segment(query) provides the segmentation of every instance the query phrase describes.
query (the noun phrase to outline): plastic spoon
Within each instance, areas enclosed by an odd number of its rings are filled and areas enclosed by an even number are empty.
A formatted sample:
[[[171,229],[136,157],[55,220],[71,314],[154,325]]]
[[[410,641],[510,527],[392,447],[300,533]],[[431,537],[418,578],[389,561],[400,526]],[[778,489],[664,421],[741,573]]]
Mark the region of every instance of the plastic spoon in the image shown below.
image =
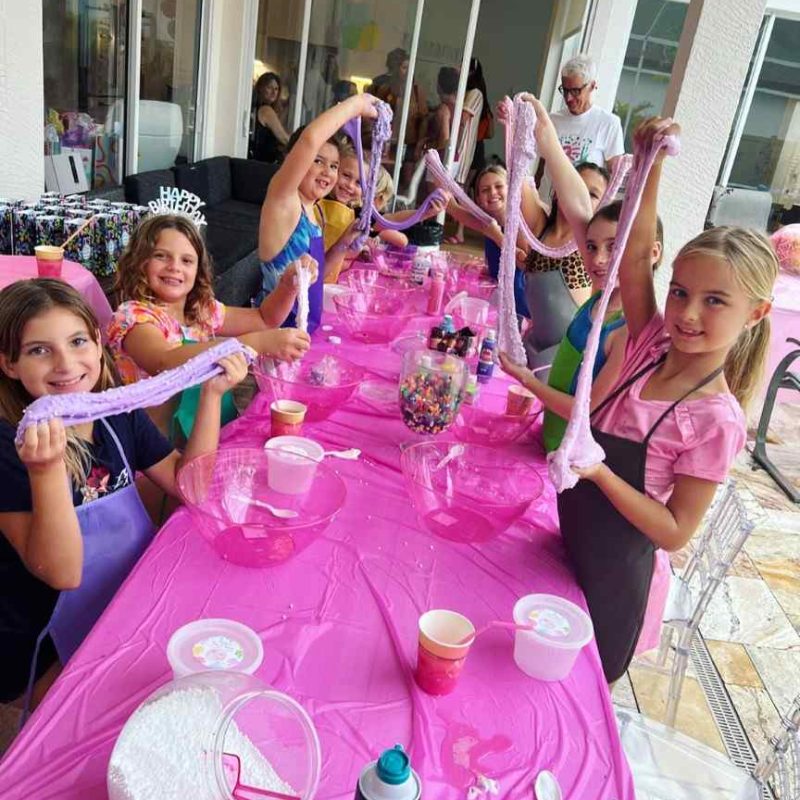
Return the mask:
[[[433,469],[433,472],[440,470],[446,466],[450,461],[461,456],[464,452],[464,445],[460,444],[454,444],[449,449],[446,455],[443,456]]]
[[[542,770],[537,777],[534,786],[534,792],[536,800],[562,800],[562,792],[559,784],[555,776],[550,771]]]
[[[474,634],[470,634],[457,642],[460,645],[465,644],[471,640],[471,639],[480,635],[490,628],[498,627],[513,630],[533,630],[535,626],[528,624],[519,624],[511,622],[496,620],[488,623],[481,628],[477,630]]]
[[[277,508],[266,502],[238,494],[230,495],[231,499],[267,510],[277,518],[284,519],[291,519],[299,516],[298,512],[288,509]]]
[[[361,453],[360,449],[356,448],[350,448],[350,449],[335,451],[337,450],[325,451],[323,453],[323,457],[333,457],[345,460],[356,460],[360,457]]]
[[[301,798],[294,795],[288,795],[245,785],[240,782],[241,763],[239,757],[235,754],[223,753],[222,760],[224,774],[229,791],[236,800],[257,800],[261,798],[272,798],[276,800],[301,800]]]

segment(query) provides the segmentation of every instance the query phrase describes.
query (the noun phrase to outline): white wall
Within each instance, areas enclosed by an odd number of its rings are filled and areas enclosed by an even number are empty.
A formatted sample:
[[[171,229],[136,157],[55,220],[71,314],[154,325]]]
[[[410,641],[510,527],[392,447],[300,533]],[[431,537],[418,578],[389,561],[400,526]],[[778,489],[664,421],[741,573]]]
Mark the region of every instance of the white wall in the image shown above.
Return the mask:
[[[21,2],[17,0],[0,0],[0,196],[10,199],[36,199],[44,189],[43,90],[43,30],[41,2]]]

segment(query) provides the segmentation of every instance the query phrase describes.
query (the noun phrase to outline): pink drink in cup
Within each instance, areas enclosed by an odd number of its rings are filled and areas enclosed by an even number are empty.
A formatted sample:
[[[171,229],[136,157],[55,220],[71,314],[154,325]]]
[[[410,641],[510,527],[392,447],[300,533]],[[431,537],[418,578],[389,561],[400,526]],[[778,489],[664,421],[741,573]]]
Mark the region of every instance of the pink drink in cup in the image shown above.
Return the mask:
[[[62,274],[62,269],[64,254],[63,248],[57,246],[45,245],[40,245],[35,247],[35,255],[37,266],[38,276],[45,278],[60,278]]]
[[[455,689],[471,645],[475,637],[475,628],[467,618],[457,612],[441,609],[427,611],[419,620],[419,641],[417,666],[414,674],[416,682],[422,690],[429,694],[440,695],[448,694]]]

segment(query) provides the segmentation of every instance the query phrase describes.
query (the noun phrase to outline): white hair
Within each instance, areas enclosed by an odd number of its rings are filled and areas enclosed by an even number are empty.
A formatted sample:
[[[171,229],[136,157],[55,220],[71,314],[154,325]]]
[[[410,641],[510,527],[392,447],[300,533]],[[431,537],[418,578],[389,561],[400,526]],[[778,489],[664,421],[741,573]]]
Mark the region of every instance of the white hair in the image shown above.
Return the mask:
[[[589,55],[583,54],[578,54],[570,59],[562,66],[561,73],[562,77],[575,76],[588,83],[597,79],[597,67],[594,61]]]

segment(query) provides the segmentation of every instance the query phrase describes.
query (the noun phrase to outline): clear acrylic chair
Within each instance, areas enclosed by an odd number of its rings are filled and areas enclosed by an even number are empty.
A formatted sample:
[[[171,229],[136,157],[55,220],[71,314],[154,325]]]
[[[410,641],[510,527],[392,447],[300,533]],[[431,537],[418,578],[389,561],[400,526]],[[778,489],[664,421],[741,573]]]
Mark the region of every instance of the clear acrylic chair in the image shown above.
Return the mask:
[[[757,764],[752,773],[731,763],[729,759],[716,750],[662,724],[646,718],[630,709],[616,708],[616,716],[621,741],[632,774],[637,800],[761,800],[772,797],[776,800],[800,800],[800,696],[795,701],[782,723],[782,729],[770,742],[771,748]]]
[[[707,521],[702,533],[694,543],[694,550],[681,576],[674,575],[665,612],[660,645],[655,664],[640,661],[636,664],[670,675],[667,705],[664,721],[669,727],[674,725],[693,642],[706,609],[754,526],[748,516],[732,482],[728,482],[720,490],[708,514]],[[672,655],[671,663],[667,663],[671,651]]]

